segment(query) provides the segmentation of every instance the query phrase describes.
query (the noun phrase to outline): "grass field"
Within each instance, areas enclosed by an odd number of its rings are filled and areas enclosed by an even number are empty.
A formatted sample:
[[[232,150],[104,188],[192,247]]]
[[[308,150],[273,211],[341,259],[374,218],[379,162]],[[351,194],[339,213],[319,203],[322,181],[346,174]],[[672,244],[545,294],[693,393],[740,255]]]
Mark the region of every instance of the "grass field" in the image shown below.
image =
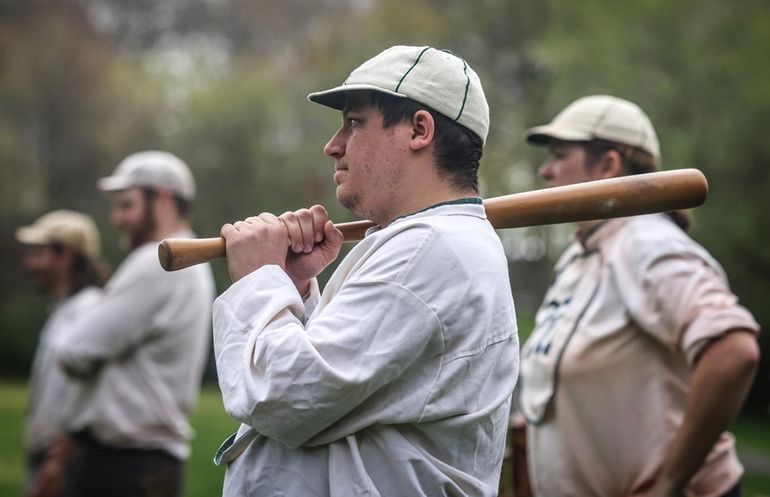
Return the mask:
[[[215,386],[204,388],[198,408],[193,420],[196,436],[193,442],[192,456],[188,463],[184,497],[209,497],[221,495],[224,468],[214,466],[212,459],[218,445],[237,428],[237,423],[224,413],[220,395]],[[0,496],[21,496],[23,477],[22,444],[24,406],[26,402],[26,389],[22,383],[0,381]],[[731,429],[738,440],[738,447],[748,471],[744,479],[744,497],[770,497],[770,424],[767,419],[742,419]]]

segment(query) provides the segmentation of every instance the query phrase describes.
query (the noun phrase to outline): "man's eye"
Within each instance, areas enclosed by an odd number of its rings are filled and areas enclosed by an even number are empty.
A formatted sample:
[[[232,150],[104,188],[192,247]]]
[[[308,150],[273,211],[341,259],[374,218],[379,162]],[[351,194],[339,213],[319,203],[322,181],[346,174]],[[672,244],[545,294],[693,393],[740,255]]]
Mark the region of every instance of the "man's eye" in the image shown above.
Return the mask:
[[[353,118],[349,118],[347,119],[348,125],[348,127],[353,128],[360,126],[360,120]]]

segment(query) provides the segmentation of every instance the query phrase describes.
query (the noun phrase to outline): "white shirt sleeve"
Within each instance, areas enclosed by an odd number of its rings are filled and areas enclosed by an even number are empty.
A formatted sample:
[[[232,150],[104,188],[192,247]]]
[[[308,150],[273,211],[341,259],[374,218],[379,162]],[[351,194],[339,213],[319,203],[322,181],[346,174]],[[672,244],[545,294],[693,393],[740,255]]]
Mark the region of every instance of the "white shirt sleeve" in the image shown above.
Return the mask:
[[[708,340],[719,336],[732,329],[741,328],[758,330],[758,326],[749,312],[737,303],[737,298],[729,288],[726,276],[720,265],[702,248],[681,232],[667,238],[649,237],[650,233],[646,233],[649,238],[631,237],[622,244],[625,256],[614,259],[614,267],[631,314],[636,322],[645,330],[673,350],[683,350],[691,366],[702,347]],[[670,230],[679,229],[671,226]]]

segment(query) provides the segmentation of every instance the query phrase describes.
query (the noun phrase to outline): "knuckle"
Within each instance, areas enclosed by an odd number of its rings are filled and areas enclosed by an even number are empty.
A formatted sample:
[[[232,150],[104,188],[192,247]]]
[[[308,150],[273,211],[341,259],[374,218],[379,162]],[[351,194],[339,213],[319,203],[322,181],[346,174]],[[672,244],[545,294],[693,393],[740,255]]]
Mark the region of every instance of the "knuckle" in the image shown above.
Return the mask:
[[[315,213],[320,214],[325,216],[327,213],[325,207],[319,204],[315,204],[309,209],[311,210]]]

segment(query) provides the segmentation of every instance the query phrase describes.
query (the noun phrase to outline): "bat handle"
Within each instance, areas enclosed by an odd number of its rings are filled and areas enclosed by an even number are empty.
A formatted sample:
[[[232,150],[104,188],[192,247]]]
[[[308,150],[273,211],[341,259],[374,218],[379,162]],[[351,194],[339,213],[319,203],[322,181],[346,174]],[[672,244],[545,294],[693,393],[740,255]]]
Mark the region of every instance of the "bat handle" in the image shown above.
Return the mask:
[[[189,239],[181,238],[168,238],[161,241],[158,247],[158,255],[161,266],[167,271],[174,271],[202,263],[226,257],[226,247],[225,240],[219,236],[215,238]],[[376,225],[370,221],[356,221],[336,224],[336,228],[343,232],[343,242],[354,242],[362,239],[367,229]]]
[[[161,266],[167,271],[174,271],[185,268],[204,262],[226,257],[226,249],[225,240],[220,237],[215,238],[188,239],[184,238],[168,238],[161,241],[158,247],[158,255]]]

